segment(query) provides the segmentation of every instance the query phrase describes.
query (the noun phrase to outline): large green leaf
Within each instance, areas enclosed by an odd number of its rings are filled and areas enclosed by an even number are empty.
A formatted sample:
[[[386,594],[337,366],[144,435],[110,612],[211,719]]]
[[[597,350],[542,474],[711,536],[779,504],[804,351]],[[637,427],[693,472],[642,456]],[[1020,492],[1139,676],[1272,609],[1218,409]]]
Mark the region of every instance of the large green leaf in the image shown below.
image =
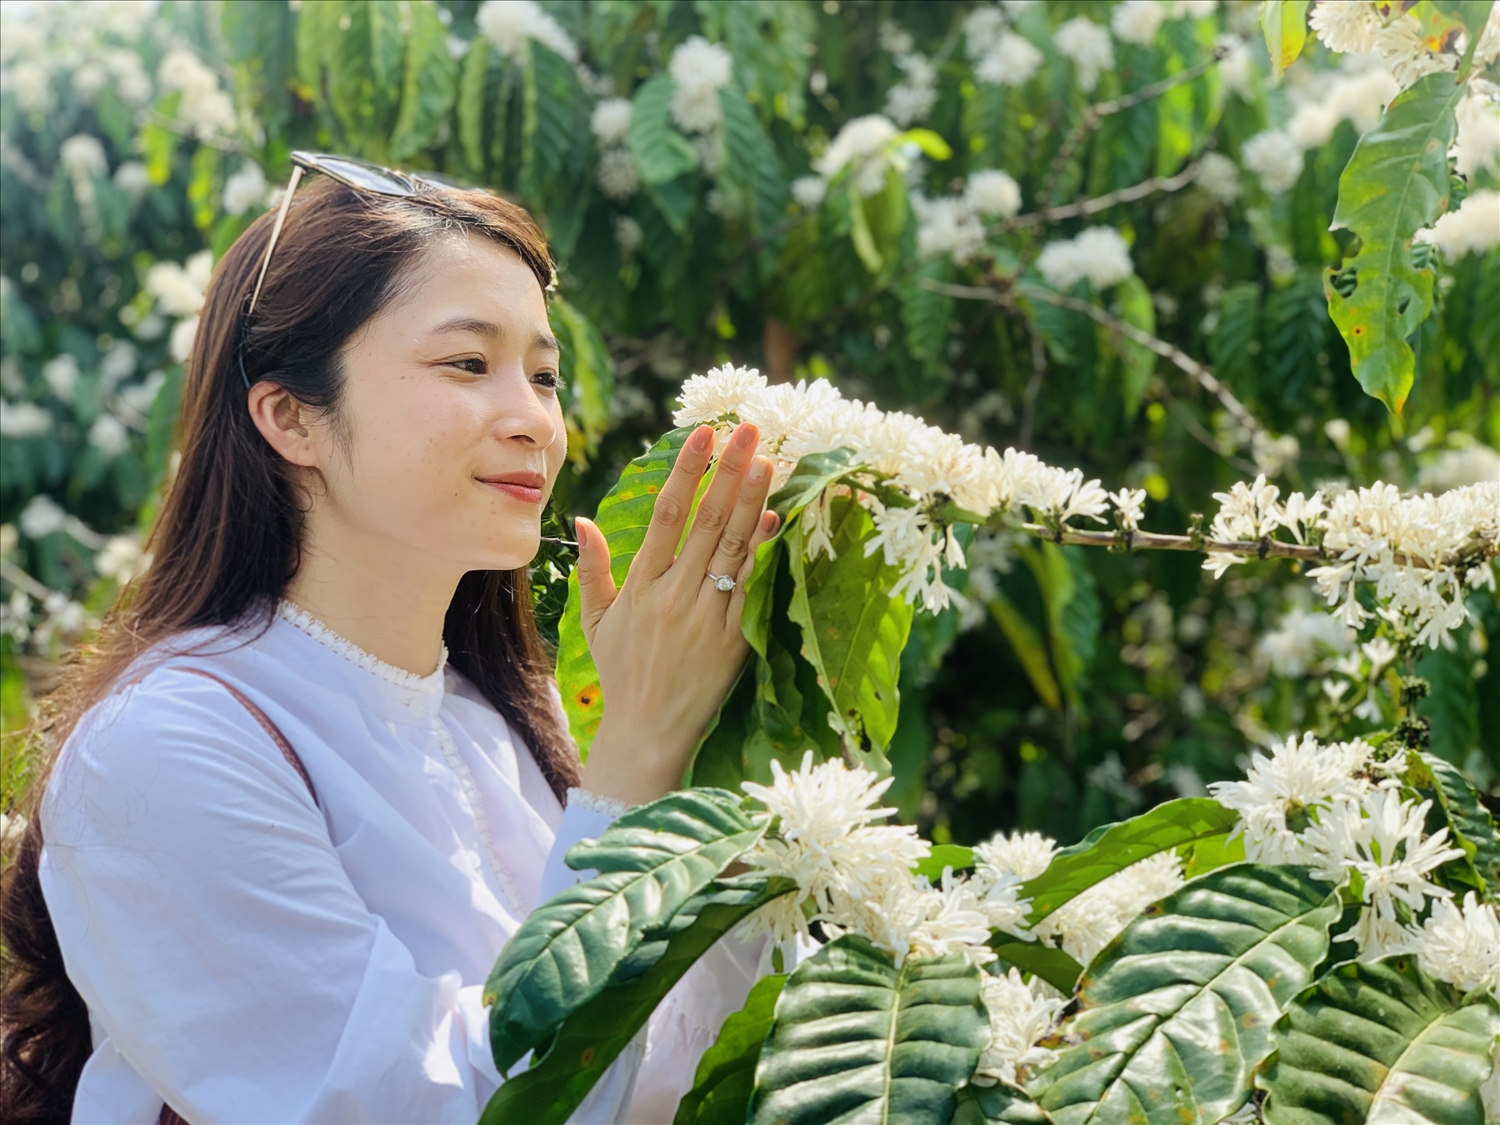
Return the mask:
[[[1127,421],[1135,417],[1155,369],[1156,353],[1128,338],[1121,337],[1114,341],[1120,356],[1123,377],[1122,393]],[[1137,276],[1132,275],[1116,286],[1115,295],[1120,317],[1123,321],[1152,335],[1156,334],[1155,308],[1151,294],[1145,283]],[[1177,90],[1188,91],[1191,87],[1181,86]]]
[[[754,825],[733,794],[720,790],[696,789],[676,792],[631,811],[616,820],[597,842],[585,840],[571,849],[566,860],[577,869],[594,868],[599,874],[560,893],[533,911],[503,949],[485,986],[485,1000],[496,1003],[491,1013],[491,1040],[497,1066],[504,1071],[544,1040],[576,1009],[599,993],[650,928],[661,926],[761,837],[765,827]]]
[[[479,35],[472,42],[464,58],[458,86],[455,114],[460,145],[471,174],[477,178],[482,178],[485,166],[483,139],[489,71],[495,56],[492,46],[486,37]]]
[[[1100,625],[1100,608],[1094,577],[1087,564],[1081,547],[1042,543],[1022,547],[1018,552],[1033,574],[1042,593],[1045,604],[1052,666],[1063,695],[1076,706],[1080,703],[1082,688],[1096,651]]]
[[[1050,664],[1046,647],[1041,635],[1024,613],[1004,594],[997,591],[988,604],[991,615],[1000,627],[1042,702],[1052,711],[1062,711],[1063,700]]]
[[[1013,940],[1001,931],[995,931],[990,943],[999,958],[1008,964],[1039,977],[1066,995],[1072,995],[1084,968],[1070,955],[1064,951],[1040,941],[1029,942]]]
[[[564,1123],[674,985],[710,947],[755,909],[796,887],[791,880],[740,878],[715,884],[684,906],[672,920],[670,935],[658,941],[649,933],[640,948],[652,950],[648,963],[635,965],[636,973],[627,979],[616,977],[598,995],[571,1013],[545,1048],[545,1053],[523,1072],[503,1083],[479,1119],[483,1125]]]
[[[635,159],[643,182],[648,185],[664,184],[697,167],[698,157],[690,143],[673,128],[670,122],[670,105],[674,87],[669,74],[658,74],[641,85],[632,99],[632,112],[626,139],[627,146]]]
[[[1059,1058],[1030,1082],[1029,1091],[1060,1125],[1102,1125],[1125,1121],[1177,1125],[1216,1122],[1245,1102],[1255,1069],[1273,1050],[1272,1029],[1288,1002],[1309,983],[1328,946],[1328,928],[1342,911],[1338,891],[1311,877],[1305,867],[1244,865],[1221,869],[1188,884],[1136,919],[1088,968],[1079,987],[1079,1010],[1058,1029]]]
[[[449,51],[447,27],[439,20],[436,6],[416,3],[409,7],[410,21],[407,33],[401,101],[390,143],[390,155],[393,160],[404,160],[428,147],[445,121],[455,99],[459,66]]]
[[[787,179],[780,157],[743,92],[733,84],[719,91],[723,114],[724,152],[719,178],[720,188],[735,196],[748,221],[749,230],[756,235],[766,235],[783,216],[787,197]]]
[[[590,148],[590,105],[571,64],[541,43],[531,42],[523,77],[523,91],[521,188],[530,200],[546,209],[548,232],[560,258],[566,258],[571,250],[581,209],[587,206],[592,180],[586,173]],[[563,238],[556,229],[560,223],[568,228]]]
[[[754,1082],[754,1075],[764,1042],[772,1027],[775,1005],[788,979],[785,974],[774,974],[761,978],[752,988],[742,1009],[727,1017],[715,1042],[700,1058],[692,1089],[681,1099],[673,1125],[744,1125]]]
[[[1358,254],[1324,279],[1330,314],[1348,345],[1353,372],[1367,393],[1384,401],[1393,412],[1400,412],[1414,380],[1415,356],[1407,341],[1431,312],[1434,277],[1432,269],[1418,269],[1412,256],[1412,236],[1447,210],[1449,195],[1448,151],[1456,133],[1455,107],[1468,91],[1449,72],[1425,76],[1390,103],[1378,127],[1363,136],[1339,180],[1339,199],[1332,226],[1351,230],[1360,239]],[[1345,289],[1351,279],[1355,287],[1347,298],[1333,282],[1336,273]]]
[[[913,609],[903,598],[890,595],[900,570],[886,562],[882,551],[867,555],[863,545],[875,531],[870,513],[850,497],[836,497],[831,505],[830,536],[836,556],[805,559],[804,518],[794,522],[786,532],[790,569],[795,585],[788,616],[802,628],[802,654],[817,672],[818,681],[834,710],[829,722],[848,736],[852,749],[869,752],[870,764],[882,773],[888,771],[883,752],[894,733],[899,713],[898,680],[901,654],[910,632]]]
[[[953,1117],[953,1125],[1051,1125],[1052,1118],[1024,1092],[1001,1084],[988,1087],[970,1086],[959,1091],[957,1109]]]
[[[692,428],[679,428],[668,433],[649,450],[628,464],[611,490],[601,500],[594,520],[609,539],[612,575],[617,584],[624,582],[631,563],[643,542],[657,496]],[[569,578],[567,603],[560,622],[556,676],[572,734],[585,758],[603,712],[603,699],[598,676],[582,630],[577,572],[576,567]]]
[[[399,6],[372,0],[345,0],[331,5],[340,11],[329,32],[331,41],[324,46],[329,102],[348,142],[368,158],[381,163],[389,158],[385,143],[387,119],[395,107],[402,75],[403,36]]]
[[[982,1001],[979,970],[960,954],[934,959],[908,958],[901,968],[862,936],[848,935],[826,945],[792,974],[776,1005],[775,1022],[759,1059],[750,1118],[757,1125],[824,1125],[835,1122],[872,1122],[908,1125],[942,1125],[953,1117],[955,1088],[967,1082],[988,1039],[988,1017]]]
[[[1464,997],[1449,985],[1426,978],[1409,958],[1397,957],[1373,964],[1353,962],[1339,965],[1296,999],[1276,1029],[1276,1057],[1258,1083],[1270,1092],[1262,1109],[1266,1125],[1341,1125],[1348,1121],[1379,1125],[1478,1125],[1487,1120],[1478,1089],[1494,1067],[1492,1052],[1500,1027],[1500,1010],[1494,997],[1479,993]]]
[[[1476,890],[1493,901],[1500,901],[1500,834],[1493,819],[1476,791],[1453,765],[1434,754],[1424,753],[1410,756],[1407,780],[1426,796],[1434,796],[1448,824],[1451,840],[1464,851],[1472,872],[1469,880]]]
[[[1141,859],[1210,837],[1222,836],[1234,828],[1238,815],[1212,799],[1195,797],[1171,800],[1131,819],[1096,829],[1082,841],[1057,853],[1045,872],[1020,886],[1018,896],[1032,900],[1030,921],[1033,925],[1096,883]]]

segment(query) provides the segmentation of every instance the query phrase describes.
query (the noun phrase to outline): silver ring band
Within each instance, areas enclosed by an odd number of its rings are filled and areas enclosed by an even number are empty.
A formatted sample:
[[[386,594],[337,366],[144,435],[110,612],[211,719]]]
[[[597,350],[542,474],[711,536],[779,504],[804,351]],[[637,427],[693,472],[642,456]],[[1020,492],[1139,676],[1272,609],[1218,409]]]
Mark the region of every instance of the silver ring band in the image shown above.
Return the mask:
[[[735,589],[737,583],[734,577],[727,575],[717,575],[710,573],[706,577],[714,582],[716,589],[722,592],[729,593]]]

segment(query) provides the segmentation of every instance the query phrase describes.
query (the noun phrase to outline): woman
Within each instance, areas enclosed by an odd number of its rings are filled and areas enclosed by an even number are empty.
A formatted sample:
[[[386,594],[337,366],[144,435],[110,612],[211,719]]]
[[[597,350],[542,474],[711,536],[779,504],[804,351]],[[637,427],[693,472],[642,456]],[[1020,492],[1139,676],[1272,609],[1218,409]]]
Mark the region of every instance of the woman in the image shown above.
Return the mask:
[[[533,906],[577,877],[560,858],[577,839],[598,835],[622,809],[670,791],[743,661],[740,587],[724,592],[719,576],[744,577],[777,518],[763,510],[770,474],[749,425],[732,437],[685,540],[685,521],[715,445],[706,426],[690,438],[660,496],[644,545],[617,591],[603,533],[578,520],[581,609],[608,705],[582,773],[531,617],[527,565],[538,547],[540,516],[565,455],[556,341],[548,329],[545,291],[553,275],[545,240],[523,210],[485,193],[452,190],[299,153],[299,163],[327,172],[249,228],[217,265],[187,369],[180,463],[153,536],[153,563],[52,700],[52,744],[63,743],[6,889],[5,1120],[64,1119],[85,1122],[353,1121],[474,1122],[497,1084],[479,992],[499,949]],[[744,1000],[759,950],[731,944],[681,985],[581,1107],[575,1120],[665,1120],[723,1015]]]

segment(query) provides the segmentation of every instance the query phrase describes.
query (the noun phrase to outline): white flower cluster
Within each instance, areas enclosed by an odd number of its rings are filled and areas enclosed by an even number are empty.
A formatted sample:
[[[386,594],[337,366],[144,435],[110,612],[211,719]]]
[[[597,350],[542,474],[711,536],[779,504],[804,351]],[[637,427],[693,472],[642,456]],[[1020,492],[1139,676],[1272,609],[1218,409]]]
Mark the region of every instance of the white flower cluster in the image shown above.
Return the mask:
[[[1374,960],[1396,953],[1415,953],[1425,973],[1464,988],[1495,985],[1500,974],[1500,924],[1492,906],[1476,904],[1471,894],[1461,910],[1451,903],[1451,891],[1430,881],[1433,870],[1466,854],[1450,843],[1446,826],[1429,835],[1424,831],[1431,801],[1416,802],[1403,797],[1398,776],[1407,766],[1404,751],[1385,762],[1376,761],[1373,748],[1361,739],[1322,746],[1310,732],[1275,747],[1270,757],[1256,752],[1245,781],[1215,782],[1208,787],[1216,800],[1240,815],[1236,833],[1244,839],[1246,858],[1252,862],[1310,865],[1316,877],[1338,885],[1357,873],[1363,904],[1357,924],[1335,940],[1354,940],[1361,960]],[[1431,913],[1424,924],[1415,923],[1431,899]]]
[[[1037,258],[1037,266],[1047,284],[1055,289],[1066,292],[1081,280],[1087,279],[1096,291],[1108,288],[1130,277],[1134,271],[1128,245],[1120,232],[1111,227],[1089,227],[1073,238],[1049,242]]]
[[[255,161],[245,160],[237,170],[226,179],[223,191],[223,205],[226,212],[232,215],[241,215],[252,208],[265,206],[268,187],[263,171]]]
[[[763,805],[770,831],[743,861],[758,871],[795,880],[800,891],[771,902],[751,917],[747,931],[769,934],[778,944],[808,933],[808,922],[816,920],[830,937],[858,932],[892,955],[898,967],[908,959],[961,954],[980,966],[997,959],[986,943],[995,929],[1032,941],[1025,928],[1028,903],[1015,895],[1024,871],[1039,875],[1051,858],[1053,843],[1035,835],[996,840],[976,850],[977,872],[965,880],[947,869],[936,888],[910,870],[931,851],[913,828],[883,823],[895,810],[875,807],[891,782],[836,759],[816,766],[809,751],[798,770],[788,773],[773,761],[771,786],[746,781],[741,788]],[[1037,1045],[1051,1030],[1066,1001],[1040,979],[1028,984],[1014,968],[1005,974],[985,973],[982,993],[990,1019],[990,1041],[977,1066],[975,1079],[982,1084],[1017,1081],[1017,1069],[1050,1061],[1054,1053]]]
[[[1000,170],[985,170],[972,173],[961,195],[929,199],[914,190],[909,197],[918,222],[917,249],[922,257],[949,256],[958,264],[966,264],[980,255],[984,248],[985,232],[983,223],[985,219],[1009,219],[1019,212],[1022,200],[1019,186],[1011,176]]]
[[[911,35],[894,24],[887,21],[880,28],[881,46],[893,56],[893,62],[902,75],[901,80],[887,90],[884,113],[900,126],[905,127],[926,119],[937,101],[937,70],[925,55],[915,51]]]
[[[238,128],[238,116],[230,95],[220,88],[217,75],[190,50],[178,46],[169,51],[163,58],[158,70],[158,81],[163,89],[182,91],[176,112],[179,119],[191,125],[200,140],[211,140],[234,133]]]
[[[1113,46],[1109,31],[1083,16],[1077,16],[1058,26],[1054,34],[1054,43],[1060,53],[1074,64],[1077,80],[1084,91],[1091,92],[1095,87],[1102,72],[1113,69],[1115,65]]]
[[[1268,130],[1256,134],[1246,141],[1242,149],[1242,158],[1246,168],[1257,175],[1268,192],[1279,195],[1295,185],[1301,174],[1304,162],[1302,147],[1292,136],[1281,130]]]
[[[1468,253],[1482,253],[1500,244],[1500,193],[1490,189],[1479,189],[1469,194],[1458,208],[1439,217],[1432,228],[1417,232],[1416,241],[1432,242],[1447,260],[1454,261]],[[1495,122],[1496,131],[1500,133],[1500,122]]]
[[[1354,631],[1330,614],[1308,610],[1298,607],[1285,614],[1274,629],[1262,635],[1255,648],[1276,674],[1285,677],[1300,677],[1320,658],[1329,653],[1342,654],[1350,652],[1354,647],[1357,636]]]
[[[1286,126],[1286,133],[1304,149],[1320,148],[1328,142],[1341,121],[1349,119],[1358,133],[1363,134],[1377,126],[1384,109],[1399,92],[1397,84],[1387,71],[1377,65],[1341,72],[1327,72],[1304,84],[1296,110]]]
[[[941,513],[947,500],[980,517],[1024,503],[1040,518],[1060,522],[1078,516],[1102,521],[1112,502],[1097,480],[1085,481],[1081,470],[1064,471],[1047,465],[1032,455],[1007,448],[1004,454],[966,442],[909,414],[883,411],[857,400],[846,400],[828,381],[770,385],[757,370],[726,365],[685,381],[674,421],[677,427],[709,423],[723,430],[737,421],[752,422],[760,430],[760,452],[774,462],[773,488],[781,486],[802,456],[844,448],[854,451],[853,479],[862,487],[835,486],[803,511],[804,531],[811,555],[834,552],[827,535],[827,514],[836,495],[849,495],[872,512],[876,534],[863,545],[867,555],[882,550],[888,563],[902,570],[895,589],[911,603],[919,599],[929,612],[939,612],[958,598],[942,579],[942,566],[963,567],[966,558]],[[1122,492],[1131,512],[1138,510],[1139,498]]]
[[[1004,11],[993,7],[978,7],[969,13],[964,24],[966,53],[973,64],[975,79],[988,84],[1020,87],[1028,83],[1044,61],[1043,53],[1027,39],[1007,27]]]
[[[875,195],[885,187],[887,170],[904,171],[910,160],[909,156],[893,151],[892,142],[900,135],[896,125],[884,115],[872,114],[851,119],[841,129],[820,157],[813,161],[813,169],[826,183],[834,179],[844,168],[849,167],[856,187],[863,196]]]
[[[213,257],[210,249],[193,254],[182,266],[171,262],[159,262],[150,267],[144,280],[144,288],[157,300],[157,311],[166,316],[180,318],[171,335],[170,350],[175,362],[184,362],[191,349],[207,287],[212,273]]]
[[[1155,0],[1123,0],[1111,10],[1111,28],[1115,37],[1121,41],[1146,46],[1153,43],[1161,26],[1169,16],[1168,6]]]
[[[602,192],[609,198],[616,201],[628,200],[639,189],[640,181],[639,169],[633,156],[625,145],[632,112],[632,104],[628,99],[612,97],[602,100],[596,105],[591,118],[591,129],[601,153],[596,173],[597,182]]]
[[[1233,160],[1219,153],[1209,152],[1200,157],[1194,179],[1195,183],[1221,204],[1232,205],[1239,197],[1242,190],[1238,167]]]
[[[715,145],[721,144],[722,108],[719,91],[729,83],[733,72],[733,58],[725,48],[695,34],[674,49],[668,67],[674,86],[670,109],[672,119],[685,133],[700,134],[710,138]]]
[[[475,15],[476,26],[502,56],[516,63],[525,63],[529,41],[536,41],[571,63],[577,63],[579,58],[578,48],[559,23],[533,0],[485,0]]]
[[[1419,20],[1409,12],[1387,13],[1389,6],[1370,0],[1322,0],[1314,6],[1309,22],[1317,37],[1333,52],[1369,56],[1384,66],[1401,89],[1405,89],[1427,74],[1456,70],[1469,45],[1464,32],[1435,51],[1423,37]],[[1475,76],[1500,55],[1500,14],[1492,9],[1474,51]]]

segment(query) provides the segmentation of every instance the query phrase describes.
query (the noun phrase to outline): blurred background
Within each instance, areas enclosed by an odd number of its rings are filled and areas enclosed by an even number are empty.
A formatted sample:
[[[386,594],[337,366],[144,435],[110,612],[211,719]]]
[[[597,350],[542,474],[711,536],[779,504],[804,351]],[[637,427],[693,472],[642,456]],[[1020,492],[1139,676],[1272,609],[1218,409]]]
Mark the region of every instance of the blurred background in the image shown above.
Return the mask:
[[[277,0],[132,2],[0,4],[0,697],[6,734],[0,808],[29,785],[34,762],[18,736],[67,648],[86,639],[124,584],[150,562],[142,552],[171,462],[182,367],[212,264],[287,182],[292,148],[338,152],[487,185],[527,205],[547,230],[561,267],[552,320],[563,345],[571,453],[553,504],[558,515],[589,514],[623,465],[667,429],[681,379],[722,361],[758,367],[774,380],[827,377],[848,394],[1150,494],[1146,529],[1181,533],[1229,484],[1263,474],[1285,492],[1386,482],[1431,491],[1500,476],[1500,252],[1442,248],[1435,311],[1416,335],[1416,385],[1399,417],[1360,388],[1327,310],[1323,275],[1347,250],[1348,232],[1329,231],[1341,169],[1394,90],[1384,70],[1309,41],[1297,66],[1273,82],[1255,2],[996,3],[823,0],[583,0],[572,2]],[[1240,772],[1248,752],[1296,729],[1345,736],[1385,724],[1342,705],[1334,667],[1357,643],[1286,562],[1252,562],[1215,581],[1195,555],[1115,553],[998,537],[971,552],[971,569],[949,576],[967,605],[918,619],[903,667],[892,800],[935,841],[976,842],[998,828],[1038,828],[1068,843],[1095,826]],[[1500,792],[1500,683],[1487,652],[1500,623],[1493,593],[1471,595],[1472,622],[1421,660],[1435,749],[1493,797]],[[540,559],[534,576],[544,628],[555,621],[565,559]],[[1469,183],[1497,187],[1493,150],[1469,153]],[[1025,300],[1009,292],[1016,279],[1037,280],[1066,301]]]

